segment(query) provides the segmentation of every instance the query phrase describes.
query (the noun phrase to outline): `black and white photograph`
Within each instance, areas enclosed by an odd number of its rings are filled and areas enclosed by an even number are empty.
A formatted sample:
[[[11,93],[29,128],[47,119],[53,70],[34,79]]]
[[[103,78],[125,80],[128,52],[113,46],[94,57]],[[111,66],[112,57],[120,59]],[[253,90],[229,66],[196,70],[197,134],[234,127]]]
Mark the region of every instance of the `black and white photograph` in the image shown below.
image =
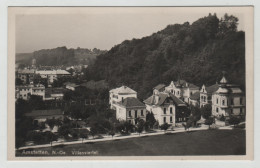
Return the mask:
[[[252,69],[253,57],[252,51],[253,41],[251,36],[253,32],[253,7],[248,7],[9,7],[9,39],[12,45],[9,53],[8,64],[10,77],[8,85],[8,152],[16,159],[48,159],[76,157],[80,159],[103,158],[116,159],[122,157],[147,158],[160,157],[185,159],[185,157],[217,157],[239,159],[252,159],[253,151],[253,131],[253,73]]]

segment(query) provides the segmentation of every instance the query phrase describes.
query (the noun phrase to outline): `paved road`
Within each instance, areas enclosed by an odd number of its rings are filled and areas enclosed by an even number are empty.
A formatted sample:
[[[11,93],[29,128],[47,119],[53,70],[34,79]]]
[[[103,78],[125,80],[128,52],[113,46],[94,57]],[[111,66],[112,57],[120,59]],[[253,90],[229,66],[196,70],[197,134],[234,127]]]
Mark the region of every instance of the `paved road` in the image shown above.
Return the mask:
[[[143,133],[139,135],[138,133],[132,133],[131,135],[125,136],[120,136],[119,134],[114,136],[112,140],[112,136],[104,135],[102,139],[88,139],[83,141],[84,143],[89,142],[99,142],[116,140],[120,139],[124,139],[140,137],[147,136],[151,136],[165,134],[165,132],[161,130],[156,131],[158,132],[150,133]],[[54,142],[53,141],[52,146],[63,145],[80,144],[82,143],[82,140],[77,140],[79,141],[63,142]],[[48,144],[44,144],[42,145],[37,145],[22,147],[19,148],[19,150],[25,149],[29,149],[46,147],[50,147],[52,145]],[[175,130],[174,131],[170,130],[167,130],[167,133],[171,133],[173,134],[177,133],[186,132],[184,128],[175,128]],[[207,130],[209,126],[203,125],[201,127],[197,128],[190,128],[189,131],[194,131]],[[218,129],[232,129],[232,127],[228,126],[224,126],[226,127],[221,127]]]

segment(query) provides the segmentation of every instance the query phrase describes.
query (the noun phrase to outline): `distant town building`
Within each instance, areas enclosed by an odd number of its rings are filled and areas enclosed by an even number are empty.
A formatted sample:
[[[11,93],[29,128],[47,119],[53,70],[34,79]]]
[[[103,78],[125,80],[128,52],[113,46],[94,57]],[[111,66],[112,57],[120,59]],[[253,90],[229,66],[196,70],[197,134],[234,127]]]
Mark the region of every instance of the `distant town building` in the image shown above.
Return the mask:
[[[36,59],[34,57],[32,60],[32,68],[34,68],[35,70],[36,66]]]
[[[141,119],[145,121],[146,119],[146,106],[140,101],[137,98],[133,97],[128,97],[120,101],[113,104],[113,105],[116,109],[116,118],[120,121],[128,121],[128,122],[133,124],[137,124],[137,119]]]
[[[25,113],[25,116],[28,117],[32,118],[34,123],[34,124],[38,124],[39,123],[44,122],[48,119],[56,119],[63,120],[64,118],[64,112],[60,109],[53,109],[51,110],[33,110],[33,111],[29,113]]]
[[[35,95],[40,96],[45,100],[45,86],[40,84],[35,85],[31,84],[30,85],[18,86],[16,86],[16,99],[21,98],[25,100],[28,100],[29,99],[31,95]]]
[[[56,81],[58,77],[66,76],[70,76],[71,74],[65,70],[57,69],[59,70],[37,70],[35,73],[40,75],[42,79],[43,78],[47,78],[49,83],[53,83],[55,79]]]
[[[207,104],[212,104],[212,94],[218,90],[219,86],[219,84],[215,84],[207,87],[204,85],[202,87],[200,91],[200,107],[201,107]]]
[[[154,94],[145,100],[144,101],[147,111],[151,112],[153,113],[156,120],[158,121],[159,125],[166,123],[171,124],[169,125],[175,126],[176,122],[182,122],[186,121],[187,114],[183,111],[183,108],[186,107],[185,103],[170,92],[160,92],[155,94]]]
[[[45,100],[63,100],[64,94],[66,90],[67,89],[61,88],[46,88],[45,91]]]
[[[218,90],[213,93],[212,98],[212,114],[215,116],[222,116],[238,115],[242,116],[245,115],[245,97],[243,92],[240,88],[239,85],[231,84],[227,81],[227,80],[223,75],[223,77],[220,82]]]
[[[77,88],[81,85],[78,85],[74,83],[67,82],[65,85],[65,88],[70,90],[75,91],[76,89]]]
[[[116,107],[114,105],[119,102],[122,102],[125,98],[132,97],[137,98],[137,92],[130,88],[126,86],[121,86],[121,87],[113,89],[109,91],[109,100],[110,108],[112,109],[116,109]]]
[[[92,80],[81,84],[80,85],[80,86],[85,87],[85,88],[93,90],[106,89],[108,88],[108,84],[105,80],[101,80],[97,81]]]
[[[189,102],[191,95],[199,91],[199,87],[191,83],[189,83],[184,80],[177,80],[179,81],[175,82],[172,81],[169,86],[165,87],[165,90],[170,92],[178,98],[182,100],[187,103],[189,103]]]
[[[22,80],[24,84],[28,84],[33,81],[34,76],[35,74],[35,70],[33,69],[19,69],[17,72],[17,78],[20,78]]]

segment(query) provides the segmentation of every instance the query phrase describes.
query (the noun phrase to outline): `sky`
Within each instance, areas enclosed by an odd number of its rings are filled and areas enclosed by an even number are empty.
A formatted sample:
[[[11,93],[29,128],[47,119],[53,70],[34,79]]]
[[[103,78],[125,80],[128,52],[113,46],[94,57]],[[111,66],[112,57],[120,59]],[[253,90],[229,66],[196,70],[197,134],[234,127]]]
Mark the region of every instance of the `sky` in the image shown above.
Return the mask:
[[[122,8],[91,7],[87,8],[76,8],[66,9],[62,8],[46,10],[46,8],[39,8],[41,9],[21,13],[16,15],[15,26],[15,37],[16,53],[27,53],[43,49],[49,49],[64,46],[68,48],[87,48],[91,49],[95,48],[108,50],[112,47],[126,40],[130,40],[134,38],[141,38],[152,34],[163,29],[170,24],[182,24],[187,21],[191,23],[202,17],[206,16],[210,13],[216,13],[219,19],[226,13],[231,14],[239,18],[238,30],[244,30],[244,21],[243,14],[236,10],[212,8],[205,7],[203,8],[185,8],[163,7],[159,8],[155,7],[144,8],[138,7],[120,7]]]

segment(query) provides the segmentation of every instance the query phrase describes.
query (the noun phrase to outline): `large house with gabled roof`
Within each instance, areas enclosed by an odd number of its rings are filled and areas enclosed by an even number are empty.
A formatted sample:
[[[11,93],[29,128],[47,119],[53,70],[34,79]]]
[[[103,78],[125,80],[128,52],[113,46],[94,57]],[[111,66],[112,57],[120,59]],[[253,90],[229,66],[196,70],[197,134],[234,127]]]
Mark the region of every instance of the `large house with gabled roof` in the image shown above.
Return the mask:
[[[120,101],[113,104],[113,105],[116,109],[116,119],[120,121],[128,121],[128,122],[133,124],[137,124],[138,119],[146,120],[146,106],[140,101],[137,98],[133,97],[128,97]]]
[[[165,87],[165,90],[170,92],[178,98],[183,100],[184,102],[189,103],[190,97],[195,93],[199,91],[199,87],[191,83],[187,82],[184,80],[179,80],[175,82],[172,81],[169,86]]]
[[[110,108],[112,109],[116,109],[116,107],[114,105],[119,102],[122,102],[125,98],[132,97],[137,98],[137,92],[130,88],[126,86],[122,86],[117,88],[116,88],[109,91],[109,100]]]
[[[170,92],[160,92],[156,94],[154,94],[145,100],[144,101],[144,102],[146,106],[146,110],[153,113],[155,118],[158,122],[159,125],[161,125],[165,123],[167,123],[173,126],[175,126],[176,122],[182,122],[187,120],[185,119],[189,116],[185,113],[186,104],[183,101],[179,99],[174,95]]]

